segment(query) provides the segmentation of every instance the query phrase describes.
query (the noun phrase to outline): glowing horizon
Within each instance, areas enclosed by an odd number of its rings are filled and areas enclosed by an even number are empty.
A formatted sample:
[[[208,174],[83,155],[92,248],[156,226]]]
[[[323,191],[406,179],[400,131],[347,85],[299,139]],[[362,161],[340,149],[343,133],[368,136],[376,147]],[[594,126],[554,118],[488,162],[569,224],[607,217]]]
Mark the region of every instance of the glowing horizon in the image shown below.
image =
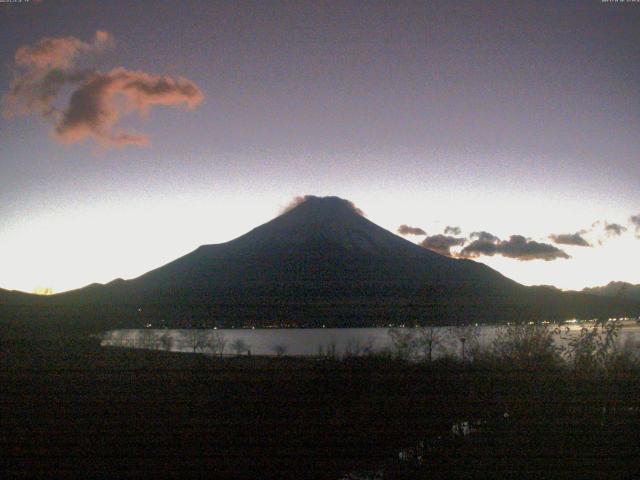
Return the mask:
[[[201,245],[230,241],[279,215],[292,198],[264,194],[270,201],[247,199],[240,201],[229,193],[226,199],[215,203],[199,197],[172,201],[155,199],[128,204],[126,210],[119,204],[106,203],[100,206],[38,216],[2,237],[1,252],[25,252],[4,256],[0,287],[35,293],[36,289],[51,289],[56,293],[85,286],[92,283],[106,283],[117,278],[134,278],[190,252]],[[634,247],[637,241],[631,228],[619,236],[610,237],[599,224],[586,236],[594,246],[586,247],[558,245],[572,257],[550,261],[538,260],[521,261],[500,256],[482,256],[472,259],[484,263],[510,278],[526,285],[551,285],[564,289],[578,290],[585,287],[602,286],[614,280],[640,284],[640,273],[629,275],[629,262],[625,252]],[[444,218],[460,219],[457,225],[463,236],[479,230],[488,230],[506,238],[510,231],[496,228],[496,219],[479,220],[472,211],[465,220],[454,207],[452,213],[431,221],[419,222],[427,234],[403,237],[418,244],[425,236],[443,233],[448,225]],[[394,233],[402,222],[390,215],[398,205],[389,205],[388,199],[376,202],[371,196],[368,202],[353,201],[365,212],[367,218]],[[410,224],[420,213],[419,209],[405,212]],[[543,234],[533,240],[551,243]],[[33,232],[47,232],[45,241]],[[452,253],[458,253],[462,248],[453,248]],[[234,211],[227,209],[234,201]]]

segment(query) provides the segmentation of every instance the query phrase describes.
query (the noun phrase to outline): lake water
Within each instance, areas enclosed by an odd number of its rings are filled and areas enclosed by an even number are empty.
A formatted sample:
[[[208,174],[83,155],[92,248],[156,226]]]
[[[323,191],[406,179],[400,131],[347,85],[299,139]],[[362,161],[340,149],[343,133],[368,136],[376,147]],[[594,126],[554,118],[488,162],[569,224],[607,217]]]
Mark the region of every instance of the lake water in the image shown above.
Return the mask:
[[[223,354],[248,353],[255,355],[274,355],[278,353],[299,356],[312,356],[322,354],[334,354],[338,356],[393,350],[393,343],[388,328],[344,328],[340,329],[319,328],[313,329],[222,329],[205,331],[172,329],[142,329],[114,330],[105,333],[102,342],[102,346],[117,346],[135,348],[162,349],[174,351],[191,352],[195,350],[204,353],[220,353],[220,345],[224,343]],[[469,348],[475,343],[482,349],[490,346],[500,328],[495,326],[478,326],[466,331],[448,327],[437,327],[434,333],[439,340],[438,346],[434,351],[434,358],[447,354],[461,356],[463,347],[459,337],[466,337],[465,348]],[[617,340],[618,344],[637,351],[640,346],[640,325],[626,325],[621,330]],[[556,342],[563,343],[579,333],[579,326],[573,325],[563,336],[556,336]],[[199,344],[195,332],[209,332],[212,336],[206,344]],[[399,331],[409,331],[409,327]]]

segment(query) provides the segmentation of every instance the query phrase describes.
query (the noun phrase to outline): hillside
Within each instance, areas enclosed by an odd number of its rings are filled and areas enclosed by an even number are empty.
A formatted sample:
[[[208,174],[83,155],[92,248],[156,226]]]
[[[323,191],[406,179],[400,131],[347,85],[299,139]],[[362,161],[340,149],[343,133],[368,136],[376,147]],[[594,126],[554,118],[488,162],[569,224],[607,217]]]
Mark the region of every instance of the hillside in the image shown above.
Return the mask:
[[[635,285],[627,282],[619,282],[613,281],[605,286],[600,287],[586,288],[581,291],[584,293],[600,296],[624,299],[636,302],[640,302],[640,284]]]

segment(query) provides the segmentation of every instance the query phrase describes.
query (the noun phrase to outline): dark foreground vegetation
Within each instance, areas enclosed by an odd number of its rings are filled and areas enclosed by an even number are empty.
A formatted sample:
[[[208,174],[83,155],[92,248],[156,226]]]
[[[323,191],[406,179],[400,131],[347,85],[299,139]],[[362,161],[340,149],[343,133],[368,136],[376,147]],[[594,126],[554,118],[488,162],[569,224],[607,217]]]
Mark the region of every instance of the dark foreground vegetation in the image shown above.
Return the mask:
[[[239,357],[214,358],[201,355],[98,347],[98,341],[42,338],[3,343],[0,355],[0,450],[8,477],[41,475],[56,479],[71,474],[85,478],[99,476],[205,476],[211,478],[541,478],[633,478],[640,468],[640,381],[638,365],[621,357],[604,368],[562,365],[547,356],[485,357],[464,363],[452,359],[414,364],[393,356],[312,359]],[[465,437],[461,423],[467,421],[470,427]],[[456,436],[451,427],[460,423]]]

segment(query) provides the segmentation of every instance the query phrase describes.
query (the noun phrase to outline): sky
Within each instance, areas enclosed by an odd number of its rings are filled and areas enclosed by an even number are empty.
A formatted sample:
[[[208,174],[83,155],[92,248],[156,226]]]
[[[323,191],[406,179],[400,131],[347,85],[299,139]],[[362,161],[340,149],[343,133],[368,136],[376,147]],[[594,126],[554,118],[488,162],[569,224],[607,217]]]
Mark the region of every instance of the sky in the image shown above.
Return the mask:
[[[279,215],[297,195],[335,195],[351,200],[372,221],[416,243],[451,256],[475,259],[524,284],[576,289],[617,281],[640,282],[640,2],[577,1],[413,2],[352,1],[278,2],[33,0],[0,5],[0,288],[31,292],[62,291],[117,278],[133,278],[189,252],[199,245],[226,242]]]

